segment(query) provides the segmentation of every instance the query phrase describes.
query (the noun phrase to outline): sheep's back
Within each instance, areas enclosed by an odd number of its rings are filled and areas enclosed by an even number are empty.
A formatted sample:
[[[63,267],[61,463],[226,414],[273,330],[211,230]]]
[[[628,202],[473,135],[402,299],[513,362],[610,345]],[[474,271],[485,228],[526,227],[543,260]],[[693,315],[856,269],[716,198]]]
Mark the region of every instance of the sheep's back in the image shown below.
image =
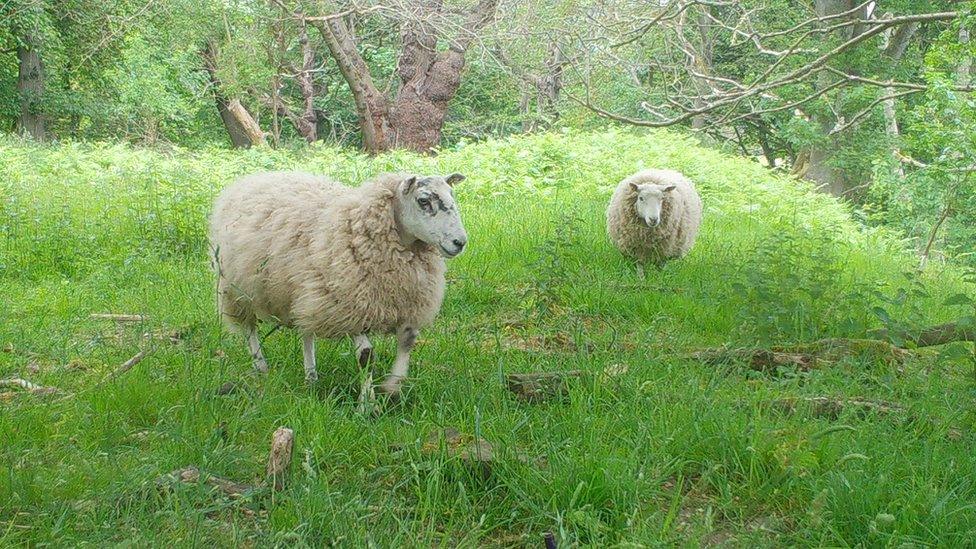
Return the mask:
[[[307,277],[309,248],[312,236],[319,231],[329,231],[323,223],[349,189],[325,178],[297,172],[271,172],[244,177],[225,189],[216,200],[210,227],[211,243],[222,286],[257,317],[276,320],[287,325],[291,324],[291,306],[302,280]]]

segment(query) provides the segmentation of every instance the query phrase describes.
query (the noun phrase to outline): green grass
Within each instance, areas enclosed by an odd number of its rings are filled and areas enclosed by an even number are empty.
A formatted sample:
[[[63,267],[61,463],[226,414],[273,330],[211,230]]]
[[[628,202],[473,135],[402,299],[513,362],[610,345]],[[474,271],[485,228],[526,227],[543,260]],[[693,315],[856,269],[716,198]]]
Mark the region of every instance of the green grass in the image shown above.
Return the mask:
[[[9,392],[0,402],[0,545],[432,546],[539,546],[550,531],[564,544],[589,546],[729,543],[738,546],[824,545],[828,546],[971,545],[976,537],[976,469],[972,364],[943,352],[898,368],[859,358],[814,371],[758,374],[739,366],[717,367],[682,358],[683,353],[705,346],[771,344],[857,336],[880,324],[875,309],[906,325],[940,322],[962,314],[942,301],[967,287],[952,267],[933,266],[916,280],[904,276],[915,262],[892,233],[858,226],[846,208],[795,180],[777,178],[755,164],[699,148],[672,132],[540,135],[483,143],[425,158],[399,153],[372,159],[326,147],[294,151],[150,151],[98,145],[27,146],[0,139],[0,377],[21,377],[62,390],[52,397]],[[436,324],[421,335],[404,401],[369,419],[354,411],[358,374],[349,341],[319,344],[320,387],[304,386],[299,337],[283,329],[264,341],[272,372],[265,378],[252,376],[244,341],[222,328],[214,309],[213,281],[205,257],[205,219],[212,197],[237,175],[270,168],[312,169],[352,183],[389,168],[467,174],[457,194],[470,238],[469,250],[450,263],[448,296]],[[707,207],[702,235],[691,255],[642,280],[606,239],[603,212],[614,183],[641,167],[681,169],[697,182]],[[295,463],[287,489],[271,497],[229,501],[193,484],[159,491],[155,478],[188,464],[244,483],[261,481],[271,432],[282,424],[296,431]],[[769,401],[789,396],[852,396],[891,401],[906,407],[905,413],[859,416],[851,410],[834,419],[774,410]],[[531,405],[512,399],[501,380],[502,373],[578,369],[593,374],[573,383],[566,401]],[[492,442],[499,456],[486,476],[442,454],[428,456],[419,450],[430,433],[449,425]],[[120,326],[88,318],[96,312],[145,313],[144,324]],[[155,352],[120,378],[101,382],[118,364],[149,345]],[[183,331],[180,343],[148,343],[143,333]],[[380,340],[381,367],[392,363],[393,341]],[[214,390],[228,380],[242,385],[233,395],[217,396]],[[600,374],[609,368],[625,371],[614,377]]]

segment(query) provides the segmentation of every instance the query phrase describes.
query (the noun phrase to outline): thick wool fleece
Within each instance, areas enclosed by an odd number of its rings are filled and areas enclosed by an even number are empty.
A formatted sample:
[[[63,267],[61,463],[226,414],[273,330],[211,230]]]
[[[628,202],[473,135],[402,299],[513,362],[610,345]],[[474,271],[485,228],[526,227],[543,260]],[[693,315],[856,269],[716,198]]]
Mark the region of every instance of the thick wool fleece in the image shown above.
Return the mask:
[[[607,213],[607,231],[612,242],[623,254],[641,261],[660,263],[670,259],[683,257],[690,251],[698,234],[702,215],[702,203],[693,183],[677,171],[649,169],[636,173],[625,179],[618,185],[611,198]],[[651,229],[640,218],[636,210],[637,193],[631,183],[640,184],[651,183],[665,185],[675,185],[676,189],[666,194],[662,204],[660,225]]]
[[[428,245],[419,241],[406,248],[397,230],[397,192],[404,175],[385,174],[354,189],[314,175],[292,172],[275,172],[247,176],[224,190],[216,201],[211,221],[210,234],[218,276],[218,296],[220,312],[233,325],[252,327],[259,320],[269,320],[324,339],[373,332],[394,332],[399,325],[420,329],[431,323],[441,307],[445,284],[445,261]]]

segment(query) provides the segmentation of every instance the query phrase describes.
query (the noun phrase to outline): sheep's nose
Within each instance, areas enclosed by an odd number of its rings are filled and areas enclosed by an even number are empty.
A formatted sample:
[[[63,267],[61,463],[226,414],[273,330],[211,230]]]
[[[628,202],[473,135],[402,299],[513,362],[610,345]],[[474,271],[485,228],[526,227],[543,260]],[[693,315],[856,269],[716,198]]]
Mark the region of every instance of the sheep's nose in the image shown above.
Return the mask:
[[[466,244],[466,239],[454,239],[452,242],[453,244],[456,248],[459,253],[462,249],[463,249]]]

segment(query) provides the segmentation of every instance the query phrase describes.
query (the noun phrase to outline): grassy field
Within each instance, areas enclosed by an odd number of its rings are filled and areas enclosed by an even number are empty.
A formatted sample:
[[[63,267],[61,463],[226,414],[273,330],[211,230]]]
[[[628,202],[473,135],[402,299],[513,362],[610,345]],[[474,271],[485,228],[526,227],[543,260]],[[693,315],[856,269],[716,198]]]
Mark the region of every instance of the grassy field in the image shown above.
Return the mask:
[[[373,159],[327,148],[294,151],[149,151],[97,145],[26,146],[0,139],[0,378],[20,377],[60,391],[50,396],[0,388],[0,545],[243,546],[539,546],[548,531],[564,546],[728,545],[733,546],[972,546],[976,537],[976,473],[973,363],[962,346],[924,353],[898,367],[866,354],[809,370],[787,367],[756,373],[743,364],[713,365],[687,358],[687,353],[708,346],[762,346],[864,335],[869,328],[925,325],[966,314],[960,307],[943,305],[948,296],[971,291],[954,268],[935,265],[916,277],[913,259],[894,235],[858,226],[849,210],[799,182],[774,177],[757,165],[694,146],[678,134],[543,134],[461,147],[428,159],[399,153]],[[356,414],[357,371],[350,341],[319,344],[320,386],[304,386],[298,335],[281,329],[264,340],[272,373],[253,376],[243,339],[223,329],[215,312],[213,282],[206,260],[205,221],[211,198],[237,175],[272,168],[308,169],[354,183],[388,169],[467,174],[457,193],[471,241],[466,252],[449,264],[447,297],[440,318],[420,338],[405,399],[373,419]],[[615,183],[638,168],[655,166],[680,169],[698,183],[706,208],[702,236],[690,256],[640,280],[633,266],[611,248],[604,232],[604,208]],[[156,486],[160,475],[188,465],[241,482],[261,482],[271,432],[281,425],[296,430],[295,464],[285,491],[229,500],[197,484]],[[504,373],[582,369],[564,401],[522,404],[505,390]],[[429,435],[447,427],[488,440],[497,454],[487,474],[452,458],[448,449],[422,450]],[[788,412],[774,402],[791,397],[863,398],[901,406],[889,413],[846,407],[833,416],[805,406]],[[145,314],[142,323],[119,324],[89,317],[104,312]],[[150,356],[116,379],[109,373],[143,348]],[[395,345],[388,337],[378,347],[381,368],[391,364]],[[220,396],[217,387],[235,381],[240,390]]]

